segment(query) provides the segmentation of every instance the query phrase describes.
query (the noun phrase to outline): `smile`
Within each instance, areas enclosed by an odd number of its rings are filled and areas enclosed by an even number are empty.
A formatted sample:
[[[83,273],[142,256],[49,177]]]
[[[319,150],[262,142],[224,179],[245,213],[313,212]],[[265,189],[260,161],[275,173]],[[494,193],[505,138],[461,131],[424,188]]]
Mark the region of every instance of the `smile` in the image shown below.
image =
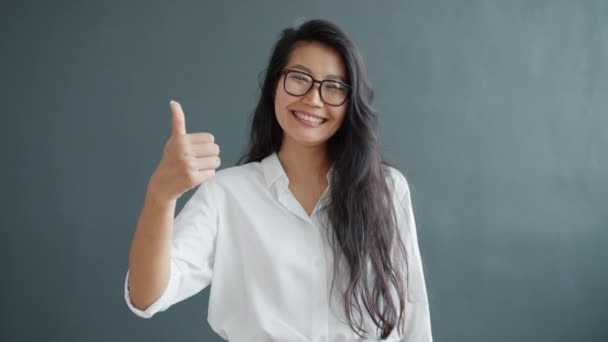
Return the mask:
[[[295,112],[296,111],[291,111],[292,115],[299,121],[304,124],[308,126],[317,127],[321,125],[328,120],[322,119],[303,114]]]

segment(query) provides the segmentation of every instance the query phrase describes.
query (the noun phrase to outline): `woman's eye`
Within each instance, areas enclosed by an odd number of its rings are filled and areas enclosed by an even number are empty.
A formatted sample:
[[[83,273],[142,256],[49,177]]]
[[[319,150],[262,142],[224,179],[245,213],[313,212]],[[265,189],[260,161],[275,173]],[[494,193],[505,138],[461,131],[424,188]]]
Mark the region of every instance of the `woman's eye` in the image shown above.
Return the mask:
[[[309,79],[307,77],[300,75],[292,75],[291,78],[296,80],[305,82],[309,82]]]
[[[328,88],[332,90],[343,90],[344,87],[341,84],[337,83],[330,83],[326,85],[326,88]]]

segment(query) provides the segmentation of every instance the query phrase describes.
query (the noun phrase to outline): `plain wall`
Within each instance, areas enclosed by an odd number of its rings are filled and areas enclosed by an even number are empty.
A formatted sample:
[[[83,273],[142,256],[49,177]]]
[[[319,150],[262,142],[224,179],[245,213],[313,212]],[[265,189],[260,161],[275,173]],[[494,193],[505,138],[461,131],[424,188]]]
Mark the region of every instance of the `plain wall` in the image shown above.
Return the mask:
[[[1,341],[220,341],[206,322],[208,289],[147,321],[129,312],[122,295],[130,244],[149,179],[161,157],[163,147],[171,132],[170,98],[182,102],[189,132],[211,131],[222,148],[222,168],[233,166],[247,144],[251,113],[259,94],[258,81],[281,30],[307,18],[331,19],[348,32],[362,50],[375,91],[383,152],[409,178],[428,287],[435,340],[452,342],[571,341],[608,341],[608,298],[608,207],[608,1],[413,0],[409,1],[232,1],[216,2],[104,1],[4,2],[0,11],[2,143],[1,256],[4,265],[0,283]],[[178,201],[179,210],[192,192]]]

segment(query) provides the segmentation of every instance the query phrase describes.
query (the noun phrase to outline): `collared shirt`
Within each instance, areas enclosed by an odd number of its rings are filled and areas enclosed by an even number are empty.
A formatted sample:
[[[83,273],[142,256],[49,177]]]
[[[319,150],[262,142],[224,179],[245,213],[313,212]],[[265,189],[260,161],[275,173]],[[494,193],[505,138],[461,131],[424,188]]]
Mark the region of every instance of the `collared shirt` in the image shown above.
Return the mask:
[[[128,269],[124,287],[124,294],[127,305],[138,316],[148,318],[193,295],[211,284],[208,311],[208,322],[214,331],[223,338],[233,342],[248,341],[375,341],[379,338],[360,339],[346,322],[341,291],[345,282],[338,278],[330,295],[333,272],[333,254],[329,243],[330,225],[326,214],[322,207],[328,200],[332,170],[327,175],[329,184],[310,216],[306,212],[288,188],[289,181],[276,154],[272,154],[261,161],[219,170],[214,177],[200,185],[175,218],[172,238],[169,282],[161,296],[145,310],[136,309],[130,300],[128,284]],[[406,277],[405,336],[399,336],[396,328],[386,341],[432,342],[428,301],[409,190],[406,180],[398,170],[390,168],[394,183],[393,195],[400,233],[406,247],[407,265]],[[378,331],[362,306],[364,326],[374,337]]]

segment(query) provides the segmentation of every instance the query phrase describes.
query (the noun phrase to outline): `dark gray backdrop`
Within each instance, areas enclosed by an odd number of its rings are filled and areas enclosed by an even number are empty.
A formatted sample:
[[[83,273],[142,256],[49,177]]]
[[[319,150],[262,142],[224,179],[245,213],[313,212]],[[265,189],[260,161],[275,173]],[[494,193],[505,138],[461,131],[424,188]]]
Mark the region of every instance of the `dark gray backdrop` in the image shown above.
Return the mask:
[[[168,100],[179,99],[185,109],[188,131],[211,131],[222,148],[223,168],[232,165],[244,150],[250,115],[258,93],[258,79],[280,30],[305,18],[329,18],[344,28],[362,49],[375,90],[384,152],[410,179],[428,285],[435,340],[455,342],[520,341],[608,341],[608,301],[607,286],[608,196],[608,1],[409,0],[395,1],[224,2],[207,6],[201,2],[105,1],[3,2],[0,13],[2,139],[1,254],[2,260],[0,341],[217,341],[206,320],[208,289],[147,321],[130,314],[123,300],[123,286],[131,238],[140,211],[147,181],[157,164],[172,126]],[[191,191],[177,203],[180,210]]]

